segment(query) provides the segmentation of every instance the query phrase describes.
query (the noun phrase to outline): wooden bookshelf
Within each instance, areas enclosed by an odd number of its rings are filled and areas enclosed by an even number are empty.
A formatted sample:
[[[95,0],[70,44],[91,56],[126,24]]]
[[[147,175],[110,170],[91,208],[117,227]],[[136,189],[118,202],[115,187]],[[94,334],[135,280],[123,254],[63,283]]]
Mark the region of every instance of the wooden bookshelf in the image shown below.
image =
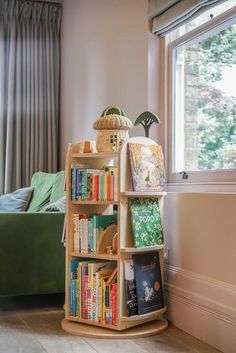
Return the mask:
[[[78,146],[75,144],[70,145],[67,157],[66,170],[67,207],[66,220],[66,273],[65,318],[62,322],[62,326],[64,330],[70,333],[89,337],[120,338],[143,337],[153,335],[164,331],[168,326],[167,322],[163,317],[166,307],[148,314],[129,317],[127,315],[126,293],[124,273],[124,260],[132,257],[133,254],[141,253],[145,254],[151,251],[158,251],[160,255],[161,269],[163,273],[163,249],[164,245],[145,248],[135,248],[133,239],[128,206],[128,198],[133,197],[149,197],[158,198],[162,215],[163,209],[163,199],[165,192],[153,192],[138,193],[133,191],[132,182],[132,178],[128,153],[128,142],[155,144],[153,140],[142,137],[135,137],[126,142],[119,152],[89,153],[83,154],[78,152]],[[69,314],[70,286],[70,260],[75,258],[96,259],[116,261],[118,269],[117,279],[118,285],[118,319],[117,326],[105,324],[72,316]],[[73,249],[73,233],[74,229],[73,218],[73,214],[80,213],[85,213],[89,215],[96,214],[112,214],[115,204],[118,209],[118,250],[117,254],[81,253]],[[106,165],[118,165],[118,201],[71,201],[70,193],[71,187],[71,164],[88,164],[90,168],[101,168]]]

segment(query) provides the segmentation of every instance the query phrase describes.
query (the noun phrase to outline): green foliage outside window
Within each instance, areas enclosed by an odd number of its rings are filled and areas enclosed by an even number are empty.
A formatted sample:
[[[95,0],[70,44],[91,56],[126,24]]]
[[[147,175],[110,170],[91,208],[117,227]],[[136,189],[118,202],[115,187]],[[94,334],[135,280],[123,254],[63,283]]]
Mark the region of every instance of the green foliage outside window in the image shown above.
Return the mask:
[[[200,170],[229,169],[236,168],[236,100],[235,96],[229,96],[220,90],[215,88],[213,84],[222,79],[222,70],[226,67],[231,67],[236,64],[236,26],[233,25],[218,34],[199,43],[198,50],[198,71],[199,85],[198,110],[200,118],[198,126],[198,166]],[[235,92],[236,90],[236,77],[232,77],[232,80],[235,81]]]

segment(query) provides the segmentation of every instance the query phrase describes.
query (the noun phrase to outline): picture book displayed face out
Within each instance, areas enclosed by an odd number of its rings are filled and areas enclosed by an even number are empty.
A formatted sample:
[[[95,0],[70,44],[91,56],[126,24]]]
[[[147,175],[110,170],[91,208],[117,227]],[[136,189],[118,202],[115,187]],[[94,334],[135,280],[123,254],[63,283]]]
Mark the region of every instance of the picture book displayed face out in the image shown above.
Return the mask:
[[[134,191],[164,191],[166,186],[165,178],[164,163],[163,154],[161,146],[157,145],[151,145],[136,143],[130,143],[128,144],[132,174],[133,185]]]
[[[159,252],[152,252],[144,255],[142,254],[133,255],[134,267],[135,278],[136,288],[138,307],[138,314],[140,315],[155,311],[164,307],[164,300],[162,288],[161,268],[160,267]]]
[[[131,219],[132,230],[134,239],[134,243],[135,247],[141,247],[161,245],[163,244],[163,230],[160,211],[159,203],[158,199],[150,198],[129,198],[129,204]]]

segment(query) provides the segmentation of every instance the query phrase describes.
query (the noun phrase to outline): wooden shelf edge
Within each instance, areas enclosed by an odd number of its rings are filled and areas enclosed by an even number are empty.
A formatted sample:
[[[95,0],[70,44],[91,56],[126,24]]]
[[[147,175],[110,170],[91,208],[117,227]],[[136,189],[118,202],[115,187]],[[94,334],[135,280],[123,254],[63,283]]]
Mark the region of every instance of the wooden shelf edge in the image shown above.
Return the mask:
[[[140,248],[120,248],[120,253],[141,253],[153,251],[162,250],[164,248],[165,244],[162,245],[152,246]]]
[[[127,191],[125,192],[120,192],[120,195],[126,197],[137,197],[142,198],[146,197],[153,198],[159,198],[163,196],[165,196],[168,194],[165,192],[139,192],[131,191]]]
[[[72,204],[77,205],[117,205],[118,203],[118,201],[92,201],[89,200],[85,201],[71,201]]]
[[[83,323],[81,324],[96,326],[108,329],[117,330],[118,330],[118,326],[111,325],[99,323],[95,321],[84,319],[72,316],[67,316],[66,320],[71,321],[78,323]]]
[[[71,254],[71,256],[83,258],[101,259],[108,260],[112,260],[117,261],[118,257],[117,255],[102,254],[92,253],[81,253],[76,251],[72,251]]]
[[[118,152],[97,152],[95,153],[72,153],[72,158],[102,158],[106,159],[105,158],[109,159],[118,158]]]
[[[136,315],[128,317],[124,316],[121,316],[120,321],[124,322],[137,321],[141,321],[145,319],[154,319],[159,316],[162,316],[166,311],[166,306],[163,308],[146,314],[140,315]]]
[[[105,328],[92,325],[88,325],[84,323],[75,322],[63,319],[61,324],[63,329],[67,332],[74,335],[78,335],[84,337],[94,338],[117,339],[124,339],[139,338],[151,336],[162,333],[167,329],[168,325],[167,320],[163,319],[155,320],[130,328],[121,331],[116,328],[115,330],[107,327]]]

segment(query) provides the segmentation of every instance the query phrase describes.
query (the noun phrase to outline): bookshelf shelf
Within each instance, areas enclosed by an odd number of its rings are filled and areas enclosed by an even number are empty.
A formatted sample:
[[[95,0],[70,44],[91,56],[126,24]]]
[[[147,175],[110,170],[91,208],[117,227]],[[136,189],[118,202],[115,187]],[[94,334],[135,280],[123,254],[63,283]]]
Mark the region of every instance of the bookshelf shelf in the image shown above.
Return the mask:
[[[157,251],[163,249],[165,245],[163,244],[164,245],[153,246],[141,248],[130,247],[124,248],[120,248],[120,252],[123,253],[144,253],[152,251]]]
[[[166,307],[163,308],[155,311],[153,311],[153,312],[141,315],[136,315],[128,317],[127,316],[123,316],[119,319],[121,319],[121,321],[126,321],[124,322],[131,321],[138,321],[146,319],[152,319],[156,317],[165,313],[166,311]]]
[[[117,326],[106,324],[99,323],[91,320],[87,320],[85,319],[79,318],[72,316],[68,316],[68,318],[67,319],[71,321],[78,322],[82,323],[96,326],[110,329],[117,330],[118,330]]]
[[[66,217],[66,283],[65,306],[65,318],[62,322],[62,326],[64,330],[70,333],[89,337],[112,338],[121,338],[144,337],[159,333],[165,330],[168,325],[167,321],[163,318],[166,308],[161,309],[147,314],[128,317],[126,297],[126,288],[124,268],[124,260],[131,259],[133,254],[143,253],[144,254],[155,251],[160,252],[160,260],[161,270],[163,273],[163,249],[164,245],[141,248],[135,248],[132,233],[128,204],[128,197],[137,197],[158,198],[160,207],[161,215],[163,211],[163,197],[167,194],[164,192],[136,192],[132,191],[132,178],[128,150],[128,142],[148,144],[156,144],[153,140],[142,137],[136,137],[131,139],[124,144],[119,152],[79,153],[79,148],[78,144],[71,144],[68,151],[66,169],[67,210]],[[81,264],[84,259],[95,259],[90,263],[96,263],[96,260],[116,261],[117,265],[117,325],[111,325],[95,321],[82,318],[84,313],[74,317],[71,313],[70,301],[71,299],[71,262],[78,259]],[[117,253],[114,255],[107,254],[104,249],[99,253],[83,253],[74,250],[74,214],[86,214],[88,218],[98,214],[106,215],[110,215],[114,214],[114,205],[118,205],[117,212],[117,228],[119,232],[115,233],[116,241],[111,243],[116,245]],[[87,200],[71,201],[71,166],[77,164],[87,164],[91,169],[96,168],[100,169],[106,166],[118,166],[118,186],[117,191],[118,201],[93,201]],[[77,280],[82,281],[82,276]]]
[[[108,260],[112,260],[117,261],[118,257],[117,255],[102,254],[90,253],[81,253],[76,251],[72,251],[71,254],[71,256],[82,258],[100,259]]]
[[[118,201],[99,201],[88,200],[84,201],[71,201],[72,204],[77,205],[117,205],[118,203]]]
[[[94,159],[108,159],[112,160],[113,159],[117,159],[118,157],[118,153],[116,152],[98,152],[96,153],[72,153],[71,157],[74,158],[81,158],[85,159],[89,158]]]
[[[135,197],[139,198],[143,197],[144,198],[148,197],[149,198],[161,198],[161,197],[166,195],[166,192],[137,192],[131,191],[127,191],[125,192],[121,192],[120,195],[126,197],[131,197],[135,198]]]

